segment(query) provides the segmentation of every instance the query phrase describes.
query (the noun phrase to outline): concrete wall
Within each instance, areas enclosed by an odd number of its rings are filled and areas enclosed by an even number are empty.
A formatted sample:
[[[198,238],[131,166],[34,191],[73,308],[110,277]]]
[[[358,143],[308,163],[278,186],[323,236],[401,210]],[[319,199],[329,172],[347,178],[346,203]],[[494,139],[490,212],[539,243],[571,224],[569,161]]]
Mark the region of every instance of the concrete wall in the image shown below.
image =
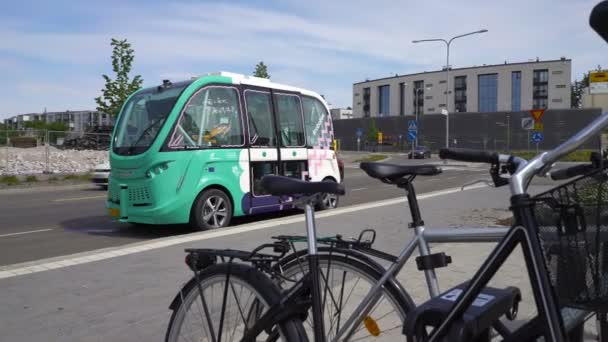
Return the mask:
[[[535,149],[535,144],[528,142],[528,131],[521,129],[521,119],[530,117],[529,112],[498,112],[496,113],[461,113],[450,115],[450,147],[458,147],[491,150],[518,150]],[[541,150],[547,150],[553,148],[573,135],[602,113],[598,108],[593,109],[575,109],[547,110],[543,117],[545,140],[538,145]],[[384,150],[390,151],[411,149],[411,144],[407,140],[407,122],[415,117],[411,116],[374,118],[377,127],[384,134]],[[439,114],[430,114],[422,116],[419,122],[419,145],[426,145],[435,151],[445,146],[445,127],[446,117]],[[370,126],[371,118],[358,118],[347,120],[341,120],[334,122],[335,137],[340,140],[340,148],[344,150],[357,150],[357,128],[361,128],[365,131],[361,141],[361,149],[365,147],[366,133]],[[598,141],[586,143],[586,148],[594,148],[598,146]],[[368,149],[375,148],[376,140],[369,142]]]
[[[520,70],[522,74],[521,85],[521,110],[533,109],[533,71],[539,69],[549,69],[548,94],[548,109],[567,109],[571,107],[570,94],[571,60],[559,60],[554,61],[529,62],[456,69],[450,71],[450,101],[448,109],[450,113],[454,112],[454,78],[460,76],[467,76],[467,112],[478,112],[478,75],[498,73],[498,99],[497,103],[498,111],[511,111],[511,72]],[[374,80],[353,84],[353,112],[355,117],[363,117],[363,88],[370,87],[370,115],[374,117],[378,116],[379,105],[378,98],[378,86],[390,85],[390,116],[400,116],[400,83],[406,83],[404,98],[405,108],[405,114],[414,114],[414,82],[422,80],[428,89],[424,90],[425,96],[423,114],[439,114],[445,104],[446,78],[446,71],[433,71]],[[556,86],[566,86],[561,89]]]

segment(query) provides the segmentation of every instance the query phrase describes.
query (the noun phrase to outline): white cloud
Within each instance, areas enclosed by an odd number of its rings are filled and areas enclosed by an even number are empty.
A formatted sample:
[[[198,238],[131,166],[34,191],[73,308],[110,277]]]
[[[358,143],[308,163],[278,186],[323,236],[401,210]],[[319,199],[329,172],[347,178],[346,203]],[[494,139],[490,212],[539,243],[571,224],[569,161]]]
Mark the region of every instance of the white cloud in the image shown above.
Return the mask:
[[[478,0],[466,1],[400,1],[378,0],[366,3],[312,0],[305,2],[280,2],[280,9],[272,10],[227,2],[207,3],[173,3],[114,11],[101,7],[88,13],[95,13],[97,26],[85,33],[81,32],[24,31],[8,25],[0,26],[0,69],[4,66],[2,53],[26,57],[29,63],[53,63],[68,71],[72,68],[85,71],[79,76],[88,79],[98,79],[101,72],[109,72],[110,37],[127,37],[136,50],[135,71],[147,79],[180,79],[218,69],[250,73],[257,62],[264,60],[275,80],[313,89],[325,94],[335,105],[350,106],[352,83],[368,78],[385,77],[391,74],[435,70],[445,64],[445,47],[438,43],[411,44],[412,39],[443,37],[484,28],[490,32],[456,40],[451,49],[451,63],[454,67],[524,61],[532,58],[555,59],[564,56],[573,59],[574,77],[604,61],[608,48],[588,27],[587,18],[594,1],[530,1],[519,0],[504,2]],[[80,95],[68,94],[75,87],[64,80],[58,80],[55,101],[63,101],[63,107],[70,107],[79,96],[89,96],[81,101],[94,105],[92,99],[99,91],[100,83],[80,82],[76,88]],[[6,98],[0,110],[22,111],[14,99]],[[41,76],[30,73],[11,81],[29,84]]]

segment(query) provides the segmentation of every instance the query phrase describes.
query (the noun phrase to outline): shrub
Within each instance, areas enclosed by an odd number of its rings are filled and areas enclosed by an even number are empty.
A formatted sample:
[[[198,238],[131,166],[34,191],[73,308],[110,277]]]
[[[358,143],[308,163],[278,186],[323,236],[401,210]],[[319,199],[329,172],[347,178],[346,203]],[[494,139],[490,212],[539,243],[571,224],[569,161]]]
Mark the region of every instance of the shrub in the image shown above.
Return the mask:
[[[8,185],[16,185],[20,183],[19,179],[16,176],[12,175],[6,175],[1,177],[0,178],[0,183]]]
[[[34,182],[38,182],[38,178],[37,177],[33,175],[30,175],[26,177],[25,182],[31,183]]]

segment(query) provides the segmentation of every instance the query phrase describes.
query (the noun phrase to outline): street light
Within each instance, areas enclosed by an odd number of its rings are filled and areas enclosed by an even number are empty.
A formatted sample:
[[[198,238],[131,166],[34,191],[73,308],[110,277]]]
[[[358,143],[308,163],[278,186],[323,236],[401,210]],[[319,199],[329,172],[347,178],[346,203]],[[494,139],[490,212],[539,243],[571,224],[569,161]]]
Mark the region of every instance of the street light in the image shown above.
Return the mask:
[[[448,40],[439,38],[437,39],[433,39],[413,40],[412,43],[431,42],[438,41],[445,42],[447,50],[446,59],[446,148],[449,148],[449,95],[449,83],[449,51],[450,45],[455,39],[475,34],[479,34],[484,33],[489,31],[487,29],[483,29],[477,31],[455,36]]]

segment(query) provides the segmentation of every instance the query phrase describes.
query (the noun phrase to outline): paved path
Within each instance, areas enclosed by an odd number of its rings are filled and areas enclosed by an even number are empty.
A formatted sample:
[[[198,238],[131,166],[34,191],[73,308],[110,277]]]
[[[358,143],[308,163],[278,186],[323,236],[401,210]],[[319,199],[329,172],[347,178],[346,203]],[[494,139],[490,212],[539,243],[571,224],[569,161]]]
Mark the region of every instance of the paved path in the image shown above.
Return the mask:
[[[302,215],[290,217],[248,224],[227,230],[167,237],[148,242],[116,248],[107,251],[35,263],[46,270],[31,268],[5,268],[0,271],[0,290],[0,336],[6,341],[114,341],[163,340],[170,312],[167,307],[177,290],[191,275],[183,263],[183,249],[187,247],[241,248],[250,249],[274,234],[300,234],[304,232]],[[406,227],[409,220],[403,201],[389,200],[349,207],[318,214],[319,231],[322,235],[340,233],[346,236],[356,236],[361,229],[373,228],[378,231],[377,248],[395,253],[412,237],[412,231]],[[479,188],[460,192],[445,192],[428,195],[421,199],[421,210],[428,227],[447,227],[496,225],[496,219],[505,216],[508,196],[506,189]],[[438,272],[443,290],[465,280],[491,249],[494,244],[450,244],[432,249],[445,251],[453,257],[454,263]],[[495,286],[520,285],[524,300],[519,317],[525,317],[533,311],[529,286],[526,281],[521,257],[515,253],[492,281]],[[398,277],[419,304],[428,297],[423,276],[410,262]],[[16,275],[11,272],[30,274]]]

